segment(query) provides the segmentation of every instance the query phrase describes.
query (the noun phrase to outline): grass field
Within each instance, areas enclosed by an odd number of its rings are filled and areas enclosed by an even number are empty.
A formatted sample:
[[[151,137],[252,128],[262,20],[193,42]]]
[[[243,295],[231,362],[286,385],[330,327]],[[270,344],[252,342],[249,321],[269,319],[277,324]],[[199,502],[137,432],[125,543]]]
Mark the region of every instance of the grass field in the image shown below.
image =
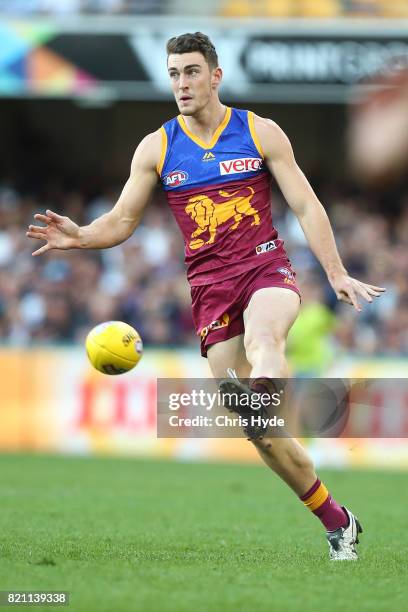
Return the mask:
[[[330,563],[327,558],[327,546],[320,524],[266,468],[255,466],[184,464],[116,459],[89,459],[24,456],[1,456],[1,511],[0,590],[68,590],[72,594],[69,609],[77,611],[183,611],[317,610],[373,610],[406,609],[408,594],[408,531],[407,527],[408,489],[405,474],[372,472],[320,472],[338,499],[347,503],[360,518],[365,529],[358,563]]]

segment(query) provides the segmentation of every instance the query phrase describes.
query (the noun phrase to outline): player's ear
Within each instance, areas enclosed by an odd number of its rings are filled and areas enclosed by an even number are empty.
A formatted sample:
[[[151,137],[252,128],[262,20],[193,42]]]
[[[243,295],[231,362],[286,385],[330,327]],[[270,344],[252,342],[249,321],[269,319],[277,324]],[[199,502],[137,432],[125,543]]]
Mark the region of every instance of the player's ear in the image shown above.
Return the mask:
[[[213,88],[218,88],[221,82],[223,74],[222,70],[219,66],[212,71],[212,80],[211,80]]]

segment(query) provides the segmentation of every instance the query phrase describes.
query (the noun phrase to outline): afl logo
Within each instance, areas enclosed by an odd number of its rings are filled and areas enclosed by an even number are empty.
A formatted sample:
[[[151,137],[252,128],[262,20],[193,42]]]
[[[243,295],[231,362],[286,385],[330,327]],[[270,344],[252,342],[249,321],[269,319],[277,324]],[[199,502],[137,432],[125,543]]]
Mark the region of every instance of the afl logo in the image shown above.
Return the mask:
[[[164,177],[164,184],[167,186],[171,187],[175,187],[179,186],[187,181],[189,177],[188,173],[184,171],[180,170],[181,171],[174,171],[168,174]]]

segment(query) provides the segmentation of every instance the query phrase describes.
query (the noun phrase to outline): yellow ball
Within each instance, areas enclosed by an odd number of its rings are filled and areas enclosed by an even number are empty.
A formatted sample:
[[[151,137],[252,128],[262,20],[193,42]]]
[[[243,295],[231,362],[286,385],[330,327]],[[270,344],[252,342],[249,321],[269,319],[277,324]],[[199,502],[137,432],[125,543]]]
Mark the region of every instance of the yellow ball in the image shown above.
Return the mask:
[[[86,349],[89,360],[94,367],[99,371],[105,374],[112,375],[116,375],[124,373],[134,368],[141,358],[143,351],[143,346],[141,338],[137,331],[132,326],[120,321],[110,321],[100,324],[93,328],[89,333],[86,339]]]

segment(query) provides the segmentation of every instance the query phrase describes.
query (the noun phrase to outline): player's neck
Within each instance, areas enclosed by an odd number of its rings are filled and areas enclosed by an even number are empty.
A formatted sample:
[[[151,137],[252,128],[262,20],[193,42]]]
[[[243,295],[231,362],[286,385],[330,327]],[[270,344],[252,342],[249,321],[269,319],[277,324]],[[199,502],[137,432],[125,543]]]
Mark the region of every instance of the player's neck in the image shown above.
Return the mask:
[[[228,108],[218,100],[216,104],[207,105],[203,110],[193,116],[183,116],[184,121],[188,129],[195,135],[205,142],[211,142],[213,135],[224,119]]]

